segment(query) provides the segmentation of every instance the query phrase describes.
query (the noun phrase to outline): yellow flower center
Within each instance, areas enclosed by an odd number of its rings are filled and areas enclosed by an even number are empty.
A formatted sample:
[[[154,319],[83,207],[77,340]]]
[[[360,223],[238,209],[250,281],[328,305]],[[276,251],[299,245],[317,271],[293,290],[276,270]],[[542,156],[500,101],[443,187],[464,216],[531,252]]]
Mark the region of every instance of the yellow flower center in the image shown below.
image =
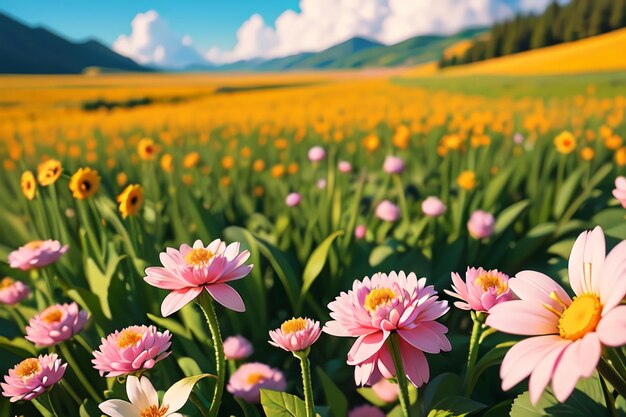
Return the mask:
[[[15,370],[16,375],[23,381],[27,380],[31,378],[42,371],[41,365],[38,359],[34,358],[28,358],[19,363],[16,367]]]
[[[4,277],[0,282],[0,289],[4,289],[8,288],[13,285],[14,281],[14,280],[8,277]]]
[[[46,309],[42,314],[41,319],[45,322],[49,324],[56,323],[60,322],[63,317],[63,314],[61,310],[57,307],[53,307]]]
[[[501,279],[498,275],[489,273],[485,273],[478,276],[475,281],[475,285],[479,286],[484,291],[488,291],[490,287],[496,289],[497,294],[500,295],[508,290],[508,284]]]
[[[88,192],[91,188],[92,186],[89,180],[83,180],[80,187],[81,191],[86,192]]]
[[[558,326],[560,335],[563,338],[571,340],[578,340],[590,332],[595,330],[600,320],[602,311],[602,305],[598,296],[594,294],[584,294],[575,298],[571,304],[564,310],[560,317]]]
[[[248,384],[252,385],[256,385],[265,380],[266,378],[265,374],[259,373],[252,373],[248,375],[246,380]]]
[[[39,248],[43,245],[44,241],[42,240],[34,240],[36,241],[32,241],[26,244],[25,247],[32,250],[35,250]]]
[[[300,318],[293,318],[286,321],[281,325],[281,331],[285,334],[289,334],[297,332],[306,329],[307,323],[306,319]]]
[[[166,415],[169,408],[169,405],[165,405],[160,408],[158,406],[152,405],[147,408],[143,409],[140,413],[140,417],[162,417]]]
[[[198,267],[198,268],[207,266],[210,260],[213,258],[214,254],[210,250],[203,248],[194,248],[185,256],[185,260],[189,266]]]
[[[378,307],[389,304],[393,300],[396,298],[396,294],[389,288],[378,288],[373,290],[367,295],[365,299],[364,306],[369,312],[375,312]]]
[[[134,346],[142,339],[143,335],[139,332],[133,329],[123,329],[119,334],[117,341],[117,346],[122,349]]]

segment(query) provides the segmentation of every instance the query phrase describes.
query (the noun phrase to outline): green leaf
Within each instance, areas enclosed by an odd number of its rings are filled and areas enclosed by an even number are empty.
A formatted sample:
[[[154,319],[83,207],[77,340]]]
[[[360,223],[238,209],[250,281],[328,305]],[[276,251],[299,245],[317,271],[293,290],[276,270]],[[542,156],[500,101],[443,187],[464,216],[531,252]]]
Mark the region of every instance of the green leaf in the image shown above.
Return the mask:
[[[311,254],[304,268],[303,275],[303,282],[299,300],[302,300],[317,277],[318,277],[326,263],[327,257],[332,244],[336,238],[344,234],[343,230],[339,230],[334,232],[326,238],[322,242]]]
[[[88,283],[91,290],[98,298],[104,315],[109,319],[112,319],[110,307],[108,301],[108,289],[111,281],[112,275],[108,276],[101,271],[92,258],[87,258],[85,264],[85,272]]]
[[[3,336],[0,336],[0,349],[4,350],[25,358],[28,357],[37,355],[37,350],[33,344],[25,339],[20,337],[17,337],[13,339],[9,339]]]
[[[104,328],[108,327],[109,320],[103,311],[99,298],[93,293],[86,289],[77,287],[67,291],[67,296],[80,305],[84,309],[90,313],[96,323],[97,323]]]
[[[558,219],[562,216],[572,200],[578,188],[585,167],[581,166],[579,169],[568,175],[567,179],[563,183],[556,197],[556,200],[554,204],[553,213],[554,218]]]
[[[385,406],[386,404],[383,400],[379,398],[377,394],[374,392],[372,388],[368,387],[357,388],[357,392],[370,403],[376,406],[381,407]]]
[[[174,334],[184,338],[188,340],[192,340],[192,336],[191,331],[180,324],[180,323],[173,319],[160,317],[149,313],[147,313],[147,317],[152,321],[161,327],[171,331]],[[189,305],[188,308],[192,308]]]
[[[263,389],[260,390],[261,398],[261,405],[267,417],[306,417],[306,409],[304,401],[293,395],[286,393]]]
[[[456,374],[450,373],[442,373],[433,378],[426,386],[423,392],[423,401],[425,409],[429,410],[432,406],[440,401],[444,398],[453,395],[460,395],[461,393],[462,382],[460,377]]]
[[[467,398],[459,396],[452,396],[444,398],[436,404],[433,407],[428,414],[428,417],[463,417],[486,408],[488,407],[483,404]]]
[[[506,208],[499,214],[495,224],[495,234],[500,234],[506,230],[510,225],[514,223],[521,214],[530,204],[530,200],[522,200]]]
[[[518,342],[512,341],[498,344],[488,352],[477,362],[468,378],[468,385],[472,391],[481,374],[488,368],[496,365],[500,363],[510,348]]]
[[[513,171],[513,167],[503,170],[499,173],[490,181],[486,187],[484,194],[482,207],[486,210],[490,210],[494,206],[503,190],[507,186],[509,178]]]
[[[326,374],[321,367],[317,367],[316,369],[323,388],[326,401],[332,412],[335,417],[343,417],[347,415],[348,407],[348,402],[345,396],[339,388]]]
[[[606,408],[599,380],[596,374],[590,378],[580,380],[577,385],[575,390],[565,402],[561,403],[555,398],[551,388],[547,388],[539,400],[537,404],[533,406],[530,401],[530,396],[528,392],[521,394],[515,399],[511,408],[510,417],[542,417],[546,416],[563,417],[586,417],[590,416],[599,417],[608,416],[609,414]]]
[[[189,357],[180,357],[177,361],[180,368],[185,376],[189,376],[196,375],[201,373],[201,368],[193,358]]]

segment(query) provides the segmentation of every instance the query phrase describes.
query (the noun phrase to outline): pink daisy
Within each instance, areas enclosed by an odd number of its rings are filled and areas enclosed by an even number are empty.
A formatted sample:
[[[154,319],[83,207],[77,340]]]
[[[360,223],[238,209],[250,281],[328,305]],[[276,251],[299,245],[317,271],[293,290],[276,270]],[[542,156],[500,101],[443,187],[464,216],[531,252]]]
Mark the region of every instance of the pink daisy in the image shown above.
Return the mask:
[[[575,242],[570,255],[568,268],[569,282],[576,296],[572,300],[561,286],[545,275],[534,271],[522,271],[509,281],[510,287],[520,299],[496,305],[490,311],[486,324],[501,332],[532,337],[519,342],[510,349],[504,359],[500,369],[503,390],[508,390],[530,375],[529,390],[532,403],[536,404],[550,380],[556,398],[562,402],[568,398],[580,378],[590,377],[598,364],[603,346],[615,347],[626,344],[626,306],[619,306],[626,293],[626,241],[621,242],[605,257],[605,241],[602,229],[597,226],[593,231],[582,233]]]
[[[305,350],[318,340],[321,334],[320,324],[319,321],[314,321],[308,318],[293,318],[284,322],[280,328],[270,331],[269,334],[271,339],[270,344],[288,351],[297,352]]]
[[[231,376],[227,386],[227,390],[236,397],[240,398],[249,403],[260,403],[260,389],[267,389],[277,391],[284,391],[286,388],[286,383],[284,375],[280,370],[273,368],[261,363],[250,363],[242,365]]]
[[[333,319],[325,324],[323,331],[334,336],[358,337],[348,354],[348,365],[355,365],[355,378],[357,385],[373,384],[382,377],[389,378],[394,377],[396,372],[386,341],[394,331],[398,334],[400,352],[407,378],[418,387],[429,380],[429,368],[424,353],[437,353],[451,350],[451,345],[446,337],[447,327],[435,321],[449,310],[447,301],[438,301],[437,293],[432,286],[426,286],[426,278],[417,279],[414,273],[407,275],[402,271],[388,274],[378,273],[369,278],[354,282],[352,290],[341,294],[328,305]]]
[[[181,245],[179,250],[170,247],[159,255],[163,267],[150,267],[145,270],[146,276],[144,280],[153,286],[171,291],[162,303],[161,310],[163,316],[168,316],[179,310],[197,297],[205,290],[218,302],[224,306],[238,312],[245,312],[245,306],[241,297],[235,290],[225,283],[246,277],[253,266],[244,264],[249,257],[249,251],[239,252],[239,243],[235,242],[227,246],[223,241],[216,239],[205,247],[201,240],[197,240],[192,247],[186,244]]]
[[[79,309],[78,305],[74,302],[70,304],[59,304],[47,308],[32,318],[26,328],[26,339],[32,342],[39,347],[47,347],[55,345],[71,338],[72,336],[81,331],[88,318],[87,312]]]
[[[158,332],[155,326],[143,326],[131,326],[115,332],[102,339],[98,350],[93,352],[94,358],[92,362],[95,369],[99,371],[101,376],[114,377],[153,368],[156,363],[168,356],[172,353],[167,351],[171,345],[171,335],[168,331]]]
[[[226,338],[223,342],[224,353],[227,360],[241,360],[246,359],[252,355],[254,351],[253,346],[246,338],[240,335],[232,336]]]
[[[30,290],[27,285],[20,281],[14,280],[8,277],[4,277],[0,282],[0,304],[9,305],[14,305],[18,303],[29,296]]]
[[[59,241],[47,239],[49,240],[40,240],[32,241],[23,246],[18,249],[11,252],[8,257],[9,264],[13,268],[18,268],[22,270],[28,270],[45,266],[55,262],[70,248],[66,245],[61,245]]]
[[[455,271],[451,274],[453,283],[452,288],[455,291],[444,290],[448,295],[463,300],[453,303],[457,308],[465,310],[470,310],[486,312],[495,305],[502,302],[511,300],[513,296],[508,284],[509,278],[507,275],[497,270],[485,270],[482,268],[468,268],[465,275],[465,282]]]
[[[4,383],[0,383],[2,390],[2,395],[6,397],[10,397],[10,402],[15,402],[21,400],[31,401],[44,393],[59,381],[63,376],[66,370],[67,364],[63,364],[56,354],[41,355],[37,358],[29,358],[22,361],[13,368],[9,370],[8,375],[4,376]]]

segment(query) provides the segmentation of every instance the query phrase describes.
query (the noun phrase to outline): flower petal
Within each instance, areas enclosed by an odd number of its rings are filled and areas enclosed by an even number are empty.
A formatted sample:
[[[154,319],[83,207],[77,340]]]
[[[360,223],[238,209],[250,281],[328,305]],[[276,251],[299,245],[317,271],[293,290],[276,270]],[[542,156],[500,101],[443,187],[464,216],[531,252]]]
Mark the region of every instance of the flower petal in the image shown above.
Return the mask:
[[[126,384],[126,389],[128,398],[132,404],[140,410],[145,409],[154,404],[151,400],[150,396],[143,389],[143,379],[148,380],[143,376],[141,381],[135,376],[130,375],[127,379]],[[150,384],[153,393],[156,394],[156,393]],[[158,405],[158,396],[156,405]]]
[[[238,312],[245,312],[245,305],[241,297],[238,292],[228,285],[221,283],[216,284],[206,285],[205,288],[214,299],[219,303],[225,307]]]
[[[537,303],[520,300],[514,300],[495,305],[490,310],[486,322],[487,325],[505,333],[520,335],[541,335],[558,333],[558,319],[555,314]]]
[[[100,410],[105,414],[111,417],[140,417],[140,410],[132,404],[128,402],[121,400],[116,399],[112,399],[104,402],[99,405]]]
[[[168,406],[168,413],[173,413],[181,409],[185,405],[196,383],[201,379],[209,375],[207,373],[199,375],[183,378],[170,387],[164,394],[162,406]]]
[[[555,300],[549,296],[553,291],[562,300],[567,304],[571,303],[571,299],[564,289],[556,282],[546,275],[542,273],[534,271],[521,271],[513,278],[509,280],[509,285],[512,291],[522,300],[530,302],[536,302],[540,304],[547,304],[558,311],[562,311],[563,307]]]
[[[529,384],[530,399],[532,404],[536,405],[540,398],[545,388],[548,384],[554,373],[554,369],[562,353],[572,342],[561,338],[559,341],[556,341],[553,347],[535,367],[530,377]]]
[[[605,239],[604,234],[601,228],[598,226],[590,232],[585,232],[581,233],[575,242],[570,255],[568,267],[568,272],[570,284],[575,293],[578,295],[591,292],[598,293],[599,285],[601,278],[600,274],[602,269],[606,254]],[[585,276],[586,269],[585,264],[591,264],[589,276]]]
[[[166,317],[176,312],[182,308],[187,304],[196,298],[202,291],[202,287],[192,287],[184,289],[173,291],[168,294],[164,300],[161,306],[161,311],[163,316]]]
[[[626,344],[626,306],[618,306],[601,318],[596,330],[602,344],[613,347],[621,346]]]
[[[356,365],[370,358],[374,355],[379,352],[382,347],[385,343],[390,333],[386,331],[380,331],[378,332],[362,336],[357,339],[348,353],[348,359],[347,361],[348,365]]]
[[[547,335],[543,336],[533,337],[521,341],[515,344],[506,354],[500,368],[500,376],[502,380],[502,390],[507,391],[529,376],[540,361],[544,358],[545,354],[551,350],[555,343],[562,339],[558,336],[554,335]]]
[[[604,262],[601,273],[602,279],[599,286],[599,292],[603,306],[603,314],[605,314],[614,307],[618,305],[626,295],[626,241],[623,241],[616,245],[607,256]]]

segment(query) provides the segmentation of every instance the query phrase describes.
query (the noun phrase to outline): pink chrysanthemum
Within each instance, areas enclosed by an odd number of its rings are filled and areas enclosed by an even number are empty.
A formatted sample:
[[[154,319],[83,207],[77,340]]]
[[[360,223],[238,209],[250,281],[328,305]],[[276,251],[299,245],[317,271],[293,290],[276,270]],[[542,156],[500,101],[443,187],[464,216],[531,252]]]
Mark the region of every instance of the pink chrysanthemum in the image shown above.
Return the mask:
[[[0,282],[0,304],[9,305],[14,305],[18,303],[29,296],[30,290],[27,285],[20,281],[14,280],[8,277],[4,277]]]
[[[18,268],[22,270],[28,270],[45,266],[55,262],[70,248],[66,245],[61,246],[60,241],[50,240],[38,240],[30,242],[9,254],[8,259],[9,263],[12,268]]]
[[[72,336],[81,331],[88,319],[87,312],[79,309],[78,305],[74,302],[70,304],[60,304],[48,307],[40,313],[33,317],[26,328],[26,339],[32,342],[39,347],[47,347],[55,345],[71,338]]]
[[[272,368],[262,363],[249,363],[241,366],[231,376],[226,389],[235,396],[240,398],[249,403],[260,403],[260,389],[266,389],[278,391],[284,391],[286,388],[286,383],[284,375],[280,370]]]
[[[223,241],[216,239],[205,247],[201,240],[197,240],[192,247],[186,244],[181,245],[179,250],[170,247],[159,255],[163,267],[150,267],[145,270],[146,276],[144,280],[153,286],[171,291],[162,303],[161,310],[163,316],[168,316],[179,310],[197,297],[205,290],[218,302],[224,306],[238,312],[245,312],[245,306],[241,297],[235,290],[225,283],[246,277],[253,266],[244,264],[249,257],[249,251],[239,252],[239,243],[235,242],[227,246]]]
[[[63,364],[56,354],[41,355],[37,358],[29,358],[24,360],[11,369],[4,378],[5,383],[0,383],[3,396],[10,397],[10,402],[15,402],[21,400],[31,401],[44,393],[59,381],[63,376],[66,370],[67,364]]]
[[[245,337],[238,335],[234,336],[231,336],[225,339],[223,343],[224,352],[226,359],[231,360],[241,360],[246,359],[252,355],[254,350],[252,345]]]
[[[468,268],[465,275],[465,281],[463,281],[459,274],[454,272],[451,274],[453,283],[452,288],[455,291],[443,290],[449,295],[462,300],[454,303],[457,308],[465,310],[471,310],[485,312],[489,311],[493,306],[499,303],[511,300],[514,297],[508,285],[509,277],[505,274],[497,270],[485,270],[482,268]]]
[[[529,390],[532,403],[536,404],[547,385],[551,381],[555,397],[563,403],[572,392],[578,380],[592,375],[599,361],[603,345],[612,347],[626,345],[626,306],[619,306],[626,293],[626,241],[622,241],[605,257],[605,241],[602,229],[597,226],[593,231],[582,233],[575,242],[570,255],[568,268],[569,282],[576,296],[572,300],[562,287],[545,275],[534,271],[522,271],[509,281],[510,288],[520,299],[496,305],[490,311],[486,324],[502,332],[530,337],[515,344],[507,353],[500,368],[503,389],[508,390],[530,375]]]
[[[308,318],[293,318],[284,322],[279,329],[270,331],[269,334],[272,341],[268,342],[273,346],[281,348],[287,351],[294,352],[304,351],[310,346],[317,341],[321,334],[320,324],[319,321],[314,321]]]
[[[158,332],[155,326],[131,326],[115,332],[102,339],[98,350],[92,352],[95,357],[92,361],[94,368],[98,370],[102,376],[113,377],[129,374],[137,371],[153,368],[156,363],[170,355],[169,348],[171,344],[171,335],[168,331]]]
[[[429,368],[424,353],[437,353],[451,350],[451,346],[446,336],[447,328],[434,320],[444,315],[449,309],[447,301],[438,301],[437,293],[432,286],[426,286],[426,278],[417,279],[414,273],[407,275],[402,271],[398,273],[392,272],[388,275],[381,273],[374,274],[371,279],[367,277],[362,281],[355,281],[352,290],[342,294],[328,305],[333,319],[325,324],[323,331],[334,336],[358,337],[348,354],[348,365],[355,365],[355,378],[357,385],[370,384],[381,377],[390,378],[397,374],[386,342],[392,333],[397,333],[400,352],[406,375],[413,384],[418,387],[429,380]]]

